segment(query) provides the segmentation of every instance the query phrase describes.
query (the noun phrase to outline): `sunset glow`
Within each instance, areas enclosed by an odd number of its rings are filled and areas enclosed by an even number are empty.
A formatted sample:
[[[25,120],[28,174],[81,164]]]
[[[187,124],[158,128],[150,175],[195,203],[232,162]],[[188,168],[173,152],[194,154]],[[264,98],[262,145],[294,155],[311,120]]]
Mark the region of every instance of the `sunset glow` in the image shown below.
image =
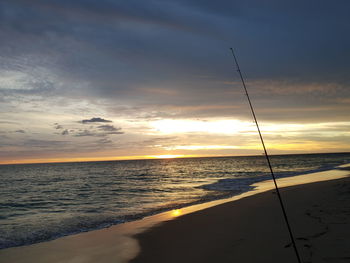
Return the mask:
[[[254,127],[252,123],[244,121],[236,120],[213,120],[209,121],[203,120],[204,121],[194,120],[172,120],[167,119],[155,121],[151,123],[151,127],[153,127],[154,131],[158,133],[170,134],[183,133],[202,133],[225,134],[234,134],[240,132],[251,131]]]
[[[180,155],[170,154],[167,154],[163,155],[154,155],[146,156],[146,158],[150,158],[165,159],[178,158],[185,157],[189,157],[191,156]]]
[[[221,145],[179,145],[177,146],[165,147],[165,149],[170,150],[207,150],[224,149],[237,149],[241,148],[239,146]]]
[[[290,15],[282,16],[290,7],[266,4],[266,13],[242,3],[222,2],[223,9],[213,8],[211,2],[187,4],[181,1],[139,3],[136,8],[129,2],[94,0],[85,5],[79,1],[69,4],[64,1],[55,4],[36,1],[30,3],[5,0],[1,6],[3,14],[0,49],[2,55],[0,69],[0,142],[0,163],[20,163],[178,158],[196,156],[261,155],[261,145],[240,78],[236,72],[229,47],[233,46],[246,76],[246,84],[268,150],[273,154],[284,154],[330,152],[347,152],[350,148],[350,100],[348,47],[338,43],[347,43],[347,15],[341,20],[326,8],[322,11],[322,5],[312,6],[308,14],[290,10],[299,20],[290,19]],[[309,28],[319,28],[310,34]],[[324,61],[320,64],[319,53]],[[321,42],[318,46],[309,44]],[[326,36],[332,35],[331,42]]]

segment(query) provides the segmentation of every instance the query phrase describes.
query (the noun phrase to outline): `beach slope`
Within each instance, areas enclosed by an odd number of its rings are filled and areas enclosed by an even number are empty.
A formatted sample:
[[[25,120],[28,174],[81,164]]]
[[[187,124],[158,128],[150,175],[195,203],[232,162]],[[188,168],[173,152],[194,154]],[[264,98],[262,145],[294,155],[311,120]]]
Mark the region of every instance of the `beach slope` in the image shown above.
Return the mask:
[[[141,246],[141,253],[131,262],[135,263],[180,262],[221,262],[242,262],[246,263],[253,262],[265,263],[278,262],[297,262],[277,198],[273,190],[231,202],[225,203],[211,208],[184,215],[174,220],[164,222],[136,236]],[[350,178],[300,185],[283,188],[281,191],[296,239],[297,245],[303,262],[350,262]]]

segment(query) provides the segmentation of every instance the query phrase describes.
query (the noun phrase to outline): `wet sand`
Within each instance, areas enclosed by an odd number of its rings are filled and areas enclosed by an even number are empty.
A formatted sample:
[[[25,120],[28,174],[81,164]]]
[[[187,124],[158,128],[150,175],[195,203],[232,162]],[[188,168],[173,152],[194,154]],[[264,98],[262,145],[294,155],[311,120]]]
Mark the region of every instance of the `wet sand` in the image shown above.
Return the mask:
[[[221,262],[245,262],[267,263],[276,262],[297,262],[277,198],[274,190],[235,201],[185,215],[174,220],[163,223],[137,236],[141,245],[141,253],[131,262],[135,263],[180,262]],[[298,249],[302,258],[302,262],[337,262],[341,263],[350,262],[350,178],[301,185],[284,188],[281,191],[296,239]]]

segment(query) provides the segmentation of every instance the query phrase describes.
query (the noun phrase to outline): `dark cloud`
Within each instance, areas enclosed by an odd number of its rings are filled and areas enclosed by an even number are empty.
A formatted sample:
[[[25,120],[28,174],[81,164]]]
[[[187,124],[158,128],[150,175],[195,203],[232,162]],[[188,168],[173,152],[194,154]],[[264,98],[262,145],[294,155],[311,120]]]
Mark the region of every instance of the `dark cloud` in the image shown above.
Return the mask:
[[[40,95],[47,98],[54,95],[89,100],[99,107],[98,98],[116,106],[122,103],[130,107],[146,106],[136,114],[141,118],[174,117],[237,116],[246,118],[241,95],[234,91],[241,91],[238,77],[232,67],[232,59],[228,49],[232,44],[235,48],[243,71],[252,84],[248,87],[256,104],[267,102],[272,111],[277,112],[281,106],[293,106],[298,109],[299,104],[318,107],[326,103],[313,97],[323,97],[333,101],[350,95],[349,82],[350,53],[348,47],[350,43],[348,11],[349,1],[340,1],[335,4],[328,1],[270,1],[262,3],[258,0],[240,1],[221,1],[219,5],[210,1],[193,1],[189,0],[140,2],[136,1],[31,1],[1,1],[1,9],[0,51],[3,55],[1,68],[21,74],[12,85],[3,86],[6,93],[16,92],[24,96]],[[271,87],[254,85],[261,80],[275,80]],[[227,109],[209,109],[215,105],[227,105]],[[330,85],[344,87],[330,92]],[[302,88],[316,83],[311,90]],[[233,112],[228,108],[230,104],[237,108]],[[163,110],[152,111],[150,105]],[[197,110],[190,110],[189,106],[198,106]],[[274,114],[273,119],[285,117]],[[342,120],[347,117],[342,113]],[[90,123],[92,119],[82,123]]]
[[[290,76],[307,78],[322,77],[317,73],[321,70],[328,76],[341,75],[347,78],[344,66],[348,64],[349,53],[347,49],[350,39],[346,33],[349,25],[346,12],[349,2],[339,1],[337,5],[324,1],[317,2],[311,1],[306,4],[302,1],[271,1],[262,3],[258,0],[245,1],[247,2],[222,1],[217,5],[207,1],[154,1],[143,3],[136,1],[120,2],[100,1],[30,1],[3,1],[2,6],[3,13],[2,24],[8,35],[14,38],[16,34],[28,43],[34,40],[35,45],[29,45],[21,52],[40,54],[42,48],[49,50],[57,63],[65,67],[69,76],[84,77],[94,83],[104,80],[104,84],[96,92],[101,91],[100,95],[120,95],[125,89],[145,83],[154,85],[165,80],[172,84],[180,76],[185,80],[194,75],[215,75],[228,79],[232,76],[228,46],[235,46],[250,77]],[[68,51],[67,57],[59,57],[62,51]],[[151,61],[153,67],[147,67]]]
[[[78,137],[84,137],[88,136],[95,137],[105,137],[109,135],[124,134],[124,132],[120,132],[121,128],[117,128],[111,129],[113,128],[108,128],[106,129],[98,129],[96,130],[92,129],[88,129],[80,130],[73,135],[73,136]]]
[[[17,133],[25,133],[25,131],[21,129],[19,130],[14,131]]]
[[[113,132],[108,132],[105,134],[111,135],[115,135],[113,134],[117,135],[120,134],[124,134],[124,132],[118,131],[113,131],[115,132],[111,131]]]
[[[113,141],[109,139],[105,138],[103,138],[96,141],[97,144],[106,144],[110,145],[113,144]]]
[[[99,126],[92,125],[88,126],[84,125],[84,129],[81,129],[77,127],[67,128],[68,129],[63,129],[63,125],[61,125],[57,123],[55,123],[55,129],[59,129],[62,130],[58,133],[53,133],[55,134],[66,135],[70,135],[74,137],[106,137],[110,135],[120,134],[124,134],[124,132],[120,131],[123,129],[122,128],[107,124],[103,125],[97,125]],[[86,124],[91,123],[89,124],[112,122],[112,121],[101,118],[92,118],[85,120],[79,121],[79,123]],[[68,127],[69,124],[64,125]]]
[[[112,132],[121,130],[121,128],[117,128],[112,125],[101,125],[97,127],[98,129],[103,131]]]
[[[86,130],[79,131],[73,135],[76,137],[82,137],[89,136],[98,137],[105,136],[105,134],[100,133],[96,133],[92,131],[85,129]]]
[[[108,123],[112,122],[111,120],[107,120],[99,117],[94,117],[90,119],[85,119],[80,122],[84,124],[93,123]]]

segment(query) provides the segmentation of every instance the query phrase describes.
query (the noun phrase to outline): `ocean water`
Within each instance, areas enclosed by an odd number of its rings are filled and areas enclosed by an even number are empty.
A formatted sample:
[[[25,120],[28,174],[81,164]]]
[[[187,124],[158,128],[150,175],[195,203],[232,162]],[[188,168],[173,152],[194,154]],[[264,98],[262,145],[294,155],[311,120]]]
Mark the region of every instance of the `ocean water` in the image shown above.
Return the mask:
[[[232,196],[252,189],[251,184],[260,181],[270,179],[264,156],[250,156],[248,157],[228,157],[177,159],[89,162],[42,164],[0,165],[0,248],[4,248],[40,242],[71,234],[109,226],[115,224],[138,219],[151,214],[189,205]],[[331,169],[339,165],[350,162],[350,153],[340,153],[338,154],[319,154],[271,156],[271,161],[277,177],[283,177],[316,171]]]

